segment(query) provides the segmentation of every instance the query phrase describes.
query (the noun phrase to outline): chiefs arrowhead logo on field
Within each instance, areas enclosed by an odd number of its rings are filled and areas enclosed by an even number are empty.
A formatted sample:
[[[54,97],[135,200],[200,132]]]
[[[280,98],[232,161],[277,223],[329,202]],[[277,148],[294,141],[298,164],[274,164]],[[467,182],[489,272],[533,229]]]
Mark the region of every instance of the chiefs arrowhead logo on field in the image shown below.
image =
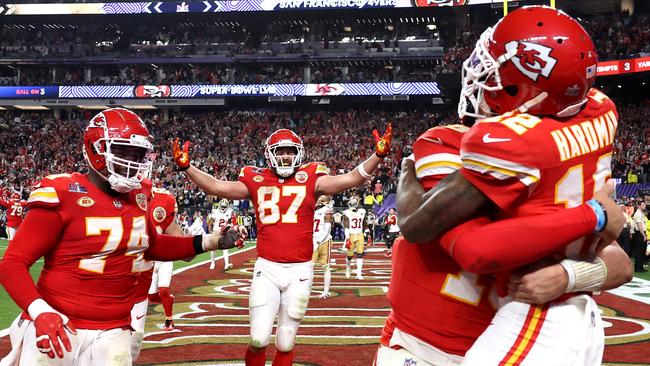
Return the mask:
[[[548,78],[558,60],[550,56],[552,48],[542,45],[530,42],[520,41],[510,41],[505,46],[507,53],[516,52],[511,60],[517,69],[535,82],[540,75],[546,78]]]

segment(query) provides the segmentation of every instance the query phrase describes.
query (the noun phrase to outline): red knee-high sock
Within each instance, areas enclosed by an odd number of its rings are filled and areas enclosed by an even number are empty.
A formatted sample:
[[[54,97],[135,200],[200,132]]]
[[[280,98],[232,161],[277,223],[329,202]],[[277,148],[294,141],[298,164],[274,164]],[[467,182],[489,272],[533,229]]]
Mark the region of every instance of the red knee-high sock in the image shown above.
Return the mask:
[[[160,287],[159,290],[161,301],[162,304],[164,309],[165,315],[167,318],[171,318],[173,314],[173,299],[171,295],[170,291],[168,287]]]
[[[256,352],[255,353],[251,351],[250,347],[247,346],[245,357],[245,365],[248,366],[263,366],[265,365],[266,355],[265,350],[266,352],[266,348],[263,348]]]
[[[161,302],[161,298],[159,293],[156,293],[152,294],[148,294],[148,299],[150,303],[159,303]]]
[[[282,352],[278,350],[275,356],[273,361],[272,366],[291,366],[293,365],[294,355],[293,350],[286,352]]]

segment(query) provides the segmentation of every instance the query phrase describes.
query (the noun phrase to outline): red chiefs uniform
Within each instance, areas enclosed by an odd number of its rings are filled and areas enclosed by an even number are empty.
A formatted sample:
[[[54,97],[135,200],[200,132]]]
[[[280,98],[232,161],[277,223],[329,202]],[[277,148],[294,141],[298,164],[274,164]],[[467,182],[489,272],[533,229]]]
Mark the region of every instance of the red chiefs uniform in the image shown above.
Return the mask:
[[[438,241],[421,244],[412,244],[401,237],[396,240],[393,250],[391,283],[389,287],[388,298],[392,306],[392,310],[383,332],[382,343],[387,346],[395,326],[401,330],[447,353],[463,355],[489,324],[495,312],[494,306],[496,298],[492,290],[493,276],[480,276],[463,272],[461,268],[441,247]],[[413,145],[417,177],[425,189],[430,189],[443,178],[461,167],[459,152],[460,143],[463,133],[469,128],[459,125],[432,128],[420,136]]]
[[[554,212],[560,209],[580,206],[602,187],[611,174],[612,145],[616,132],[618,117],[614,103],[600,91],[592,88],[588,95],[586,104],[582,111],[570,118],[559,120],[555,118],[542,118],[526,114],[509,114],[484,120],[470,130],[463,139],[461,150],[463,176],[486,195],[502,209],[502,218],[538,215]],[[581,239],[566,248],[566,256],[589,252],[593,240]],[[505,280],[500,287],[500,294],[505,294]]]
[[[322,163],[308,163],[297,169],[296,173],[287,178],[280,177],[269,168],[245,167],[240,172],[239,180],[246,185],[256,209],[258,235],[257,240],[257,249],[260,257],[274,262],[288,263],[309,262],[313,253],[312,241],[313,219],[316,201],[315,192],[315,183],[319,176],[328,174],[330,170]]]
[[[22,223],[24,210],[28,201],[23,200],[11,198],[12,199],[0,199],[0,206],[7,208],[7,215],[6,213],[7,221],[7,227],[16,228]]]
[[[167,228],[173,222],[176,210],[176,199],[171,193],[163,189],[153,188],[153,194],[150,202],[149,203],[149,210],[148,212],[149,218],[154,224],[159,233],[164,232]],[[147,298],[149,289],[151,285],[153,270],[153,262],[150,262],[152,267],[148,270],[140,273],[136,290],[135,303],[140,302]]]
[[[75,173],[46,177],[31,194],[28,201],[28,209],[42,208],[56,212],[60,218],[58,243],[45,256],[45,265],[36,285],[39,295],[51,306],[69,317],[78,329],[110,329],[129,325],[131,308],[134,302],[135,286],[140,272],[150,269],[153,263],[143,260],[143,252],[148,248],[146,218],[150,189],[145,188],[117,196],[110,196],[91,183],[86,175]]]

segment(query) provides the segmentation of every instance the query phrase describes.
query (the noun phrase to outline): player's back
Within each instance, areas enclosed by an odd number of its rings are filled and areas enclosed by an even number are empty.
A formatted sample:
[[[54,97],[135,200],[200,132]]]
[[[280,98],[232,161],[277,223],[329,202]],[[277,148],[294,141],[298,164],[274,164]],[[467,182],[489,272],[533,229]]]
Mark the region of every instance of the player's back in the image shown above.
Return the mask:
[[[592,197],[595,192],[600,189],[611,175],[612,146],[618,121],[618,116],[613,102],[601,92],[593,89],[588,94],[587,103],[581,112],[571,118],[561,119],[547,117],[541,118],[526,114],[513,114],[487,119],[471,129],[465,136],[462,143],[463,174],[501,208],[503,217],[538,215],[560,209],[579,206]],[[567,254],[576,254],[583,248],[579,245],[570,247]]]
[[[400,236],[393,246],[391,281],[388,294],[392,308],[391,319],[399,329],[447,353],[462,355],[467,351],[474,341],[485,329],[494,315],[495,296],[492,290],[492,276],[479,276],[463,271],[457,263],[442,249],[437,241],[421,244],[410,243]],[[467,130],[465,126],[454,125],[430,129],[420,136],[413,146],[417,176],[424,188],[429,190],[443,178],[461,167],[459,148],[463,132]]]
[[[60,218],[61,232],[57,246],[46,255],[45,265],[37,283],[38,292],[48,303],[68,316],[79,328],[94,329],[108,329],[128,325],[135,292],[135,286],[139,273],[151,268],[152,263],[143,260],[143,253],[148,247],[146,218],[148,201],[150,193],[140,190],[116,196],[110,196],[91,183],[85,175],[76,173],[46,177],[31,194],[27,204],[29,208],[43,208],[57,212]]]
[[[329,174],[327,167],[321,163],[308,163],[298,168],[294,175],[284,178],[280,177],[270,169],[247,166],[241,170],[239,180],[246,185],[256,210],[257,240],[257,248],[259,256],[270,261],[288,263],[307,262],[311,260],[313,251],[312,244],[314,209],[316,204],[315,187],[316,181],[320,175]]]

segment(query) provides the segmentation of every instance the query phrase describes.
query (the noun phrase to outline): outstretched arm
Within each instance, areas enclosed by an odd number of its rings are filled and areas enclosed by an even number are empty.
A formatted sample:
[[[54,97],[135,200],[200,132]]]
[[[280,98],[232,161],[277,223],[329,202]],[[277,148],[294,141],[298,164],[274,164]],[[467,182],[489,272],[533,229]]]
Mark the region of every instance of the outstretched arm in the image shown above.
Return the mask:
[[[367,180],[372,178],[372,174],[376,171],[379,165],[390,152],[390,146],[392,139],[392,126],[389,122],[386,131],[381,138],[377,130],[373,130],[373,136],[375,140],[375,153],[369,158],[362,163],[353,170],[344,174],[332,176],[327,175],[321,176],[317,179],[315,187],[315,192],[317,196],[322,194],[333,195],[344,191],[350,188],[356,187],[362,184]]]
[[[610,243],[619,235],[626,220],[610,196],[614,191],[614,186],[609,181],[589,202],[574,208],[564,209],[548,214],[515,218],[492,222],[485,218],[478,218],[455,228],[446,233],[441,240],[441,245],[464,269],[477,273],[487,273],[510,269],[536,261],[546,256],[563,251],[567,245],[576,240],[596,233],[603,238],[603,242]]]
[[[448,176],[430,190],[425,192],[417,179],[413,160],[405,159],[402,162],[402,170],[399,180],[397,191],[397,209],[400,214],[398,219],[401,232],[408,241],[414,243],[424,243],[440,237],[445,232],[477,215],[482,208],[490,204],[489,199],[479,190],[470,183],[458,172],[453,173]]]
[[[178,138],[172,144],[173,158],[179,170],[184,171],[188,178],[202,190],[208,194],[231,199],[244,199],[249,198],[249,193],[245,184],[239,181],[233,182],[220,180],[209,174],[204,172],[197,168],[191,165],[190,161],[189,152],[190,142],[186,141],[181,149]]]

